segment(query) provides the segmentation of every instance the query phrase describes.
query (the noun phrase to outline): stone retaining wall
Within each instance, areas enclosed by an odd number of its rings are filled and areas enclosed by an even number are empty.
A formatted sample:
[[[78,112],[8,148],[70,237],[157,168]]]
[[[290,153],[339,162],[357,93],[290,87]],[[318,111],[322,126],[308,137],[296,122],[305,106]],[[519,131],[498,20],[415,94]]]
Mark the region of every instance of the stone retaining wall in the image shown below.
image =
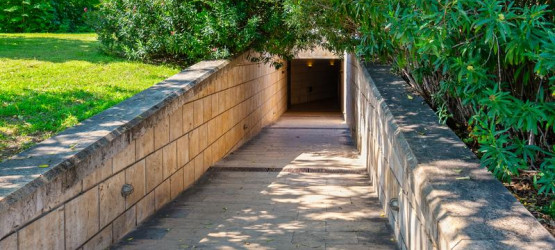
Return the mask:
[[[277,119],[287,109],[286,66],[278,70],[268,65],[250,62],[245,54],[232,61],[207,61],[199,63],[88,120],[49,139],[7,161],[0,164],[0,249],[103,249],[119,239],[190,186],[215,162],[259,132],[261,128]],[[134,191],[124,197],[122,190],[123,184],[130,184]]]
[[[488,172],[479,166],[479,160],[449,128],[438,123],[438,118],[421,97],[410,92],[404,80],[391,74],[388,66],[364,65],[351,55],[347,55],[345,61],[346,85],[346,118],[358,147],[366,163],[371,178],[392,226],[393,226],[400,249],[555,249],[555,240],[539,222]],[[399,208],[397,212],[390,203],[394,199],[398,200]]]

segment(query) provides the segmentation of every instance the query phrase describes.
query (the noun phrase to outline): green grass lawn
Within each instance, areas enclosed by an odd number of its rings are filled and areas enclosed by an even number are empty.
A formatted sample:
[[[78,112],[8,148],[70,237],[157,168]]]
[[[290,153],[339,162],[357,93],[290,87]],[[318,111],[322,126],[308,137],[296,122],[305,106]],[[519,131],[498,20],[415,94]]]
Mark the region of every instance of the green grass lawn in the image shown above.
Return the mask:
[[[172,66],[154,65],[131,61],[104,54],[99,49],[100,45],[95,34],[0,34],[0,161],[29,147],[42,140],[106,109],[178,72],[178,67]]]

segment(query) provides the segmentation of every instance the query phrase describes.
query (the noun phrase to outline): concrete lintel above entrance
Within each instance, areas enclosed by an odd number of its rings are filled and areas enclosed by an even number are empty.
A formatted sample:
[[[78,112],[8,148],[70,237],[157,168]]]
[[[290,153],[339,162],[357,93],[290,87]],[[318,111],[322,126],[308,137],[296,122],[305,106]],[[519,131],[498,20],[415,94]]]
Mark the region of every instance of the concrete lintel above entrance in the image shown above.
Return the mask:
[[[295,55],[295,59],[341,59],[341,56],[336,54],[333,52],[321,47],[322,46],[317,46],[312,49],[308,50],[304,50],[300,51]]]

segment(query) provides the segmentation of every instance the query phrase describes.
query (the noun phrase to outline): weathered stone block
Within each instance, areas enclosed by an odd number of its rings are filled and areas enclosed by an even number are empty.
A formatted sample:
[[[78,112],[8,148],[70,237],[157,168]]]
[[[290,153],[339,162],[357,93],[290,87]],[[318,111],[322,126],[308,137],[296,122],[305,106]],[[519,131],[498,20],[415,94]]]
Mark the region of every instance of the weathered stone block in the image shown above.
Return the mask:
[[[211,95],[208,96],[202,99],[203,101],[203,109],[204,113],[203,114],[203,118],[204,122],[205,122],[209,121],[212,117],[212,100]]]
[[[182,136],[183,134],[183,114],[182,107],[180,107],[172,113],[169,117],[169,123],[170,128],[169,141],[173,141]]]
[[[215,143],[210,146],[211,154],[211,159],[210,164],[211,166],[218,162],[221,158],[218,155],[218,145]]]
[[[100,204],[100,226],[101,228],[106,226],[125,210],[125,200],[121,193],[121,189],[125,182],[125,174],[126,173],[122,172],[113,176],[107,180],[99,184]]]
[[[234,95],[233,97],[234,92],[232,88],[231,88],[224,91],[225,95],[225,108],[226,110],[231,108],[233,107],[234,99]]]
[[[228,131],[231,127],[232,125],[230,112],[228,109],[221,114],[221,134],[223,134]]]
[[[224,70],[221,71],[222,73],[218,75],[214,81],[214,85],[215,85],[214,91],[217,92],[221,91],[223,87],[223,80],[222,78],[225,73],[223,72]]]
[[[36,207],[32,205],[36,199],[36,196],[34,196],[23,202],[18,202],[13,205],[14,209],[9,209],[5,211],[0,212],[0,221],[3,223],[0,223],[0,237],[6,236],[18,228],[28,219],[24,217],[36,217],[39,213]]]
[[[236,87],[231,88],[231,94],[230,103],[232,107],[235,106],[241,101],[240,98],[241,95],[239,90],[240,90],[239,86],[234,86]]]
[[[85,250],[89,250],[108,249],[112,242],[112,224],[110,224],[91,239],[86,243],[84,244],[82,249]]]
[[[154,128],[149,128],[151,129],[147,129],[145,133],[136,140],[136,158],[135,160],[137,161],[143,158],[154,151]]]
[[[136,225],[136,208],[137,207],[133,206],[120,216],[114,220],[113,225],[112,223],[113,228],[112,235],[112,242],[115,243],[133,229]]]
[[[218,103],[217,107],[218,111],[217,113],[220,114],[226,110],[225,105],[225,92],[223,91],[216,93],[217,97],[213,99],[217,99]]]
[[[177,158],[176,151],[177,153],[176,146],[176,142],[172,142],[165,147],[163,149],[163,179],[166,179],[174,173],[177,169]]]
[[[190,158],[194,158],[200,151],[199,134],[199,128],[192,130],[189,134],[189,156]]]
[[[17,233],[13,233],[13,234],[0,241],[0,249],[7,250],[17,250],[18,242],[17,243],[18,238],[17,237]]]
[[[233,75],[234,71],[233,69],[234,67],[227,69],[227,71],[223,74],[222,75],[222,90],[224,90],[228,88],[234,83],[230,82],[233,81]]]
[[[201,125],[204,121],[204,117],[203,100],[202,99],[194,101],[194,127],[197,127]]]
[[[187,188],[192,185],[195,181],[195,172],[194,161],[192,161],[185,165],[184,169],[183,167],[184,173],[184,187]]]
[[[238,65],[238,66],[234,68],[234,72],[233,77],[234,75],[233,81],[230,82],[232,87],[238,84],[242,83],[246,81],[246,71],[244,70],[245,66],[243,65]]]
[[[126,184],[131,184],[135,190],[125,198],[126,209],[133,205],[144,196],[146,192],[145,185],[145,160],[141,160],[127,169],[125,171]]]
[[[171,186],[170,179],[167,179],[155,189],[155,202],[156,210],[160,209],[162,207],[170,201],[170,192]]]
[[[97,187],[82,194],[66,204],[65,207],[65,247],[69,249],[75,249],[80,246],[99,231],[99,192]]]
[[[159,150],[146,158],[146,193],[151,191],[162,182],[163,178],[163,150]]]
[[[208,83],[204,86],[206,86],[206,95],[210,95],[214,93],[215,91],[215,75],[212,75],[211,77],[207,79]]]
[[[216,139],[217,137],[217,128],[218,124],[216,123],[218,119],[216,118],[215,118],[206,123],[207,129],[207,140],[208,144],[212,144]]]
[[[182,108],[183,116],[183,133],[187,133],[193,129],[194,127],[194,105],[191,101],[191,103],[184,104]]]
[[[170,191],[170,196],[172,200],[179,194],[183,191],[184,187],[183,169],[180,169],[171,176],[170,179],[171,186]]]
[[[135,141],[132,141],[129,145],[113,157],[113,172],[116,173],[122,170],[128,166],[134,163],[136,158],[135,153]]]
[[[42,186],[36,193],[37,197],[34,204],[30,205],[35,207],[39,211],[43,213],[49,211],[71,199],[79,194],[82,190],[82,182],[80,181],[75,182],[75,176],[69,171],[60,175],[46,185]],[[30,217],[30,213],[23,216],[25,217]],[[27,210],[24,211],[28,212]]]
[[[19,249],[64,249],[64,207],[61,207],[49,213],[23,228],[19,232],[18,241]]]
[[[212,155],[212,152],[211,147],[207,147],[203,152],[203,158],[204,156],[203,162],[203,166],[204,172],[206,172],[212,163],[211,159]]]
[[[194,159],[195,177],[195,181],[199,179],[202,175],[204,172],[204,161],[203,163],[204,158],[202,153],[201,153]]]
[[[138,224],[154,213],[155,209],[155,191],[148,193],[145,197],[138,202],[136,206],[137,212],[137,222]]]
[[[210,82],[209,78],[208,80],[205,80],[205,83],[201,85],[201,88],[199,94],[197,94],[198,98],[202,99],[203,98],[209,94],[208,87]]]
[[[96,185],[100,182],[106,179],[112,175],[112,159],[109,159],[100,166],[90,174],[86,176],[83,180],[83,190],[87,190]]]
[[[162,147],[168,143],[169,143],[169,117],[164,118],[158,122],[154,128],[154,150],[157,150]]]
[[[199,127],[198,132],[199,133],[198,137],[199,151],[203,151],[207,146],[208,141],[207,136],[207,126],[208,125],[204,124],[203,125]]]
[[[228,152],[230,150],[234,147],[233,136],[231,129],[230,131],[226,132],[223,137],[225,142],[225,147]]]
[[[222,158],[225,153],[224,144],[224,139],[222,138],[220,138],[213,144],[217,146],[215,146],[216,154],[213,149],[213,153],[218,160]]]
[[[225,130],[224,130],[226,125],[224,124],[227,122],[224,118],[223,114],[221,114],[213,120],[217,121],[216,122],[216,130],[217,136],[218,138],[222,136]]]
[[[180,168],[184,166],[189,160],[189,138],[187,134],[176,141],[177,145],[177,164],[178,168]]]
[[[211,112],[212,116],[211,118],[215,117],[219,114],[218,99],[219,95],[216,93],[212,95],[211,96]]]

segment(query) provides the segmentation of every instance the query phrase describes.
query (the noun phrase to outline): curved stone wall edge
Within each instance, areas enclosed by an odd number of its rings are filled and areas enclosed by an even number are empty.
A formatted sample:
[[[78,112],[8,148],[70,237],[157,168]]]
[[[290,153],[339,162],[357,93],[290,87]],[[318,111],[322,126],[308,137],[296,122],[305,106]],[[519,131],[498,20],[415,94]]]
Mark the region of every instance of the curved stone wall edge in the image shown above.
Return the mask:
[[[140,93],[17,155],[0,164],[0,249],[17,246],[21,249],[43,247],[70,249],[92,244],[109,236],[109,242],[116,240],[135,226],[126,224],[126,217],[133,216],[136,225],[193,183],[207,170],[210,165],[258,133],[261,128],[278,118],[286,110],[286,72],[265,64],[249,61],[249,51],[231,60],[202,61]],[[122,197],[120,189],[125,182],[135,184],[135,193],[128,197]],[[93,202],[99,203],[97,208],[86,205]]]
[[[404,80],[392,74],[388,66],[364,64],[349,54],[346,60],[349,65],[346,69],[348,90],[347,120],[362,155],[366,157],[367,168],[395,232],[400,247],[405,248],[447,249],[476,247],[549,249],[555,247],[555,240],[539,222],[486,170],[480,167],[479,160],[449,128],[439,123],[436,115],[422,98],[412,93]],[[398,199],[400,207],[398,212],[391,209],[388,203],[393,199]]]
[[[118,104],[36,145],[31,148],[0,163],[0,212],[20,198],[33,192],[36,188],[49,182],[87,158],[93,152],[113,142],[118,137],[128,132],[163,108],[165,104],[171,102],[179,96],[191,89],[218,70],[224,68],[230,61],[224,60],[216,61],[203,61],[196,64]],[[120,114],[129,107],[138,106],[144,106],[138,109],[134,108],[131,113]],[[6,178],[13,175],[20,176],[21,181],[14,178]],[[123,148],[114,148],[117,152]]]

